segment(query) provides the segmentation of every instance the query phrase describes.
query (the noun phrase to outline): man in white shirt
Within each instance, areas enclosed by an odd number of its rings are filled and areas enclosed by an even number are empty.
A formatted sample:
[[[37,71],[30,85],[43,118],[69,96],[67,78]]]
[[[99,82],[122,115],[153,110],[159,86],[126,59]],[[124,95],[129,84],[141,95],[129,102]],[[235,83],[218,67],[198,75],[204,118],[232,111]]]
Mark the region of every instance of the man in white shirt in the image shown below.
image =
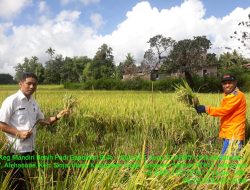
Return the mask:
[[[35,148],[35,142],[36,130],[35,125],[38,123],[48,125],[52,124],[70,112],[67,110],[62,110],[55,116],[45,119],[44,116],[35,100],[32,98],[32,94],[36,91],[38,80],[36,75],[32,73],[24,73],[20,81],[19,82],[20,90],[16,93],[6,98],[2,104],[0,111],[0,130],[4,132],[8,138],[8,142],[11,154],[24,154],[22,155],[34,154]],[[17,183],[21,186],[16,188],[18,189],[24,184]],[[20,172],[19,170],[19,175],[24,175]]]

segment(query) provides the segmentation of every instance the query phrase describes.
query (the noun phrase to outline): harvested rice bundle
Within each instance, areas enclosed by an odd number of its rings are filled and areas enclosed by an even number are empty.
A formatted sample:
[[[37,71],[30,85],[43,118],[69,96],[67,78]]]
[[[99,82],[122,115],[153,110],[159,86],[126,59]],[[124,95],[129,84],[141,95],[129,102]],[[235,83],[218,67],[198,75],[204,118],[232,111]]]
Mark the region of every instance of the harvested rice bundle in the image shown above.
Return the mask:
[[[72,111],[75,106],[77,103],[77,98],[73,96],[70,94],[65,94],[63,99],[64,109],[71,111]]]
[[[185,80],[183,80],[183,85],[179,84],[181,85],[176,85],[174,86],[177,96],[177,100],[185,104],[186,106],[195,108],[195,107],[199,105],[199,101],[197,96],[196,95]]]

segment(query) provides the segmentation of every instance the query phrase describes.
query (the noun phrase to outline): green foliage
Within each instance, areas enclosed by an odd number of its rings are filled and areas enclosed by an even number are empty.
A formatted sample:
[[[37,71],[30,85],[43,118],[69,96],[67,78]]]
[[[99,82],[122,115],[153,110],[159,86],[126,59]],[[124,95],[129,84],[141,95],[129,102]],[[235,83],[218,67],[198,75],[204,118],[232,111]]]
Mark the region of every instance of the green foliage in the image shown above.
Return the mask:
[[[87,68],[84,72],[86,80],[87,79],[91,78],[96,80],[97,79],[108,78],[112,78],[114,77],[115,69],[114,60],[113,62],[112,48],[109,47],[105,44],[103,44],[98,50],[94,58],[91,62],[90,61],[88,66],[87,64]]]
[[[14,67],[16,72],[15,76],[15,80],[18,82],[21,76],[24,72],[32,72],[36,74],[38,78],[38,82],[41,83],[44,81],[44,69],[43,65],[39,62],[39,60],[36,56],[32,56],[31,60],[25,57],[23,63],[18,63],[18,65]]]
[[[200,68],[208,63],[211,58],[213,61],[214,57],[215,56],[211,55],[207,57],[207,51],[210,47],[211,46],[211,42],[205,37],[207,36],[198,36],[193,39],[186,39],[178,41],[173,47],[173,49],[170,53],[166,60],[163,64],[163,68],[167,71],[172,72],[177,72],[177,71],[185,73],[185,77],[190,86],[193,87],[194,83],[192,77],[192,73],[193,73]],[[207,58],[209,59],[208,61]]]
[[[193,87],[194,91],[199,92],[206,92],[212,93],[221,92],[222,88],[221,89],[220,77],[216,77],[212,76],[201,77],[197,75],[194,75],[193,77],[194,85]]]
[[[153,37],[151,37],[147,43],[149,43],[150,47],[144,54],[144,58],[141,64],[141,69],[148,72],[157,68],[160,68],[162,62],[166,57],[169,53],[169,52],[173,47],[174,43],[175,45],[175,40],[174,40],[170,37],[167,38],[162,35],[156,35]]]
[[[182,81],[178,78],[170,78],[163,80],[155,81],[151,81],[145,80],[138,78],[135,79],[133,79],[124,81],[113,79],[108,79],[90,80],[83,83],[65,83],[64,86],[65,89],[75,89],[94,90],[92,89],[101,90],[142,90],[151,91],[152,89],[152,84],[153,86],[153,90],[158,91],[173,91],[174,89],[173,85]]]
[[[97,89],[108,90],[140,90],[151,91],[153,86],[153,91],[164,91],[171,92],[175,90],[174,88],[175,84],[180,85],[178,84],[183,84],[182,78],[170,77],[163,80],[150,81],[141,79],[139,78],[123,81],[115,79],[105,79],[93,80],[89,80],[83,83],[64,83],[64,89],[82,89],[87,90],[94,89],[99,90]],[[220,77],[215,77],[211,76],[205,77],[201,77],[194,75],[193,77],[194,85],[192,89],[197,92],[210,92],[215,93],[223,91],[221,87]],[[238,78],[238,86],[241,90],[246,91],[250,91],[250,75],[249,71],[244,73],[240,73],[240,75],[236,75]]]
[[[62,81],[63,71],[63,67],[65,64],[64,60],[62,56],[63,55],[57,55],[55,58],[50,60],[45,63],[45,78],[44,83],[49,84],[60,84]]]
[[[87,65],[87,64],[92,60],[87,57],[86,56],[84,57],[72,57],[74,58],[66,57],[64,60],[64,64],[62,69],[62,73],[61,78],[62,76],[62,82],[81,82],[84,80],[83,75],[83,71]]]
[[[153,82],[154,88],[154,90],[159,91],[167,91],[169,92],[174,91],[174,84],[180,84],[182,80],[181,78],[172,77],[168,77],[170,78],[167,78],[163,80],[158,80]]]
[[[129,52],[126,57],[126,60],[122,63],[121,64],[122,69],[122,73],[127,74],[133,74],[137,72],[137,68],[135,64],[135,61],[133,57]]]
[[[83,88],[86,89],[92,89],[109,90],[113,90],[117,89],[120,85],[120,81],[119,80],[111,79],[101,79],[97,80],[87,81],[86,84],[85,82]]]
[[[241,67],[244,63],[245,65],[246,61],[241,54],[239,54],[235,49],[232,53],[228,52],[226,53],[222,53],[224,54],[220,55],[219,60],[219,65],[222,71],[223,70],[227,70],[231,68],[232,67]]]
[[[6,74],[2,73],[0,75],[0,84],[13,84],[16,82],[12,79],[14,78],[9,74]]]

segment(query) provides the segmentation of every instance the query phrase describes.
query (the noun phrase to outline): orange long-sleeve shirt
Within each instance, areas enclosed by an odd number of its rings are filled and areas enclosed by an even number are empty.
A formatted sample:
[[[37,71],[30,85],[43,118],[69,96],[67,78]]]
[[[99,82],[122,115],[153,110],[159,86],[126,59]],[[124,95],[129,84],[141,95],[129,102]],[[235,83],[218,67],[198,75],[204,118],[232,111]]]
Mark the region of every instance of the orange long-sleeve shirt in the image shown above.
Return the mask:
[[[231,93],[227,95],[225,93],[221,103],[221,107],[209,107],[211,106],[206,107],[206,111],[209,115],[214,116],[220,117],[220,128],[219,137],[222,138],[238,140],[244,140],[245,136],[246,116],[246,102],[245,95],[237,88]]]

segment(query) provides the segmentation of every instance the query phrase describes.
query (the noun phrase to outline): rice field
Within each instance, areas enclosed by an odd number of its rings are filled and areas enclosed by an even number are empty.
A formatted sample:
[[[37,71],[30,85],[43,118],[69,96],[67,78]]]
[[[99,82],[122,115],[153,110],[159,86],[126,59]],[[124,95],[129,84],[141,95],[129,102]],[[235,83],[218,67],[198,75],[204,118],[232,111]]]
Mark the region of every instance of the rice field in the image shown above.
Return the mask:
[[[220,153],[222,143],[218,136],[219,119],[205,115],[197,115],[194,109],[183,105],[177,98],[176,93],[123,91],[80,91],[66,90],[61,86],[49,85],[40,85],[34,96],[46,116],[53,116],[65,106],[64,96],[72,96],[78,100],[70,116],[61,120],[55,125],[45,127],[37,126],[36,150],[38,155],[49,155],[53,156],[53,161],[48,159],[43,160],[45,166],[54,166],[30,169],[33,176],[29,178],[31,189],[250,189],[249,181],[250,145],[245,142],[245,147],[233,160],[229,159],[221,160]],[[222,94],[197,94],[201,104],[219,106]],[[17,91],[18,86],[0,86],[0,102],[9,95]],[[2,189],[6,189],[8,177],[1,175]],[[1,148],[6,141],[3,132],[0,136]],[[250,94],[246,94],[248,106],[250,102]],[[219,163],[228,163],[223,169]],[[250,113],[248,112],[247,117],[250,121]],[[229,151],[229,155],[233,154]]]

